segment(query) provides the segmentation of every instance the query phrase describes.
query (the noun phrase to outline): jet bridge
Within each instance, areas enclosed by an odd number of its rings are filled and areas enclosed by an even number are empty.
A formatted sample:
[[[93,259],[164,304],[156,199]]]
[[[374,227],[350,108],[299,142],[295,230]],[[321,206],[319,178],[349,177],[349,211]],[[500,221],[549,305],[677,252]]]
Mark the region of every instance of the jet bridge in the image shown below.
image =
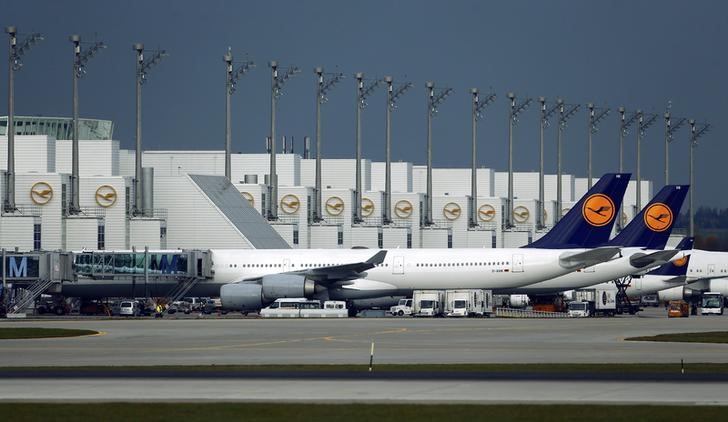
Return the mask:
[[[57,294],[67,297],[93,298],[114,297],[161,297],[170,302],[192,293],[198,296],[217,296],[219,287],[205,284],[205,280],[212,279],[213,273],[210,252],[205,250],[185,250],[133,251],[103,251],[8,253],[4,251],[0,266],[2,273],[2,301],[8,314],[18,313],[29,307],[42,293]]]

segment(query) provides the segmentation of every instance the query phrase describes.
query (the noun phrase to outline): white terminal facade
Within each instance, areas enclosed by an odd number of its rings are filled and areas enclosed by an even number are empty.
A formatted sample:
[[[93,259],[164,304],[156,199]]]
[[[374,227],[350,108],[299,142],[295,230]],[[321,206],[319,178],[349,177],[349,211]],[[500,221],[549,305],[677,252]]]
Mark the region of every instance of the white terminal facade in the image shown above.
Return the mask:
[[[107,121],[89,121],[102,123],[107,135],[80,140],[80,214],[67,213],[71,167],[71,140],[54,138],[67,132],[34,129],[15,132],[16,212],[3,212],[0,218],[0,247],[21,250],[141,249],[212,248],[254,248],[256,244],[220,201],[214,201],[204,186],[188,175],[225,175],[224,151],[144,151],[143,167],[153,169],[152,210],[143,216],[131,216],[134,194],[135,152],[119,148],[119,141],[111,139],[112,123]],[[384,225],[382,219],[385,185],[385,163],[362,159],[362,223],[353,223],[355,159],[322,159],[322,221],[314,221],[315,159],[307,159],[292,153],[277,154],[278,196],[278,219],[269,223],[291,248],[394,248],[519,247],[544,234],[535,225],[538,198],[538,172],[514,172],[514,228],[504,230],[507,192],[508,173],[486,168],[478,168],[477,226],[468,225],[471,168],[433,168],[433,226],[422,225],[426,188],[426,167],[408,162],[392,162],[392,223]],[[260,214],[265,214],[268,191],[269,154],[231,154],[232,184]],[[564,174],[562,178],[563,212],[587,191],[587,179]],[[545,175],[545,230],[553,225],[556,208],[556,175]],[[631,180],[624,198],[622,220],[625,225],[637,212],[635,182]],[[7,170],[7,138],[0,126],[0,170]],[[646,203],[652,197],[652,182],[642,180],[642,202]],[[32,119],[41,119],[16,116],[16,122]]]

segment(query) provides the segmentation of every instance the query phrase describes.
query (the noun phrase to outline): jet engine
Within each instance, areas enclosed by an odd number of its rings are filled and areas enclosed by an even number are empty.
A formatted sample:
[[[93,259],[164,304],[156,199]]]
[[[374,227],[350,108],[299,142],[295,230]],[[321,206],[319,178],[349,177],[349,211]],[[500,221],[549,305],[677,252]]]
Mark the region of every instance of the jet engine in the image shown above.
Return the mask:
[[[681,300],[688,300],[695,296],[700,296],[701,292],[700,290],[693,290],[686,286],[679,286],[659,291],[658,296],[660,301]]]
[[[220,293],[221,302],[224,309],[245,311],[252,310],[258,310],[279,298],[290,298],[311,297],[316,293],[317,289],[315,282],[300,275],[284,274],[276,274],[263,276],[260,284],[256,283],[232,283],[221,286]]]

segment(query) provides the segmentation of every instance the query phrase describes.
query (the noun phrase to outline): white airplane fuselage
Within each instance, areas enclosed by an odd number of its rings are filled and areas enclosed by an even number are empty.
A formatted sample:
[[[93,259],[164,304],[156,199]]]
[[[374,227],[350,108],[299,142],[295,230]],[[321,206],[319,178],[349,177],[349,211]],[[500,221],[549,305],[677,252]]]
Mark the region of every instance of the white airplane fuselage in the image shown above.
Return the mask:
[[[645,250],[638,248],[622,248],[621,257],[589,267],[536,283],[512,289],[497,290],[493,293],[502,294],[553,294],[565,291],[583,288],[606,282],[635,273],[645,268],[637,268],[631,265],[630,258],[636,254],[649,254],[658,251],[652,250]],[[681,252],[673,259],[681,257],[684,254]]]
[[[357,289],[357,281],[364,286],[369,282],[389,285],[399,291],[409,291],[419,289],[453,289],[457,288],[500,289],[519,287],[562,275],[575,270],[561,265],[560,258],[566,254],[582,252],[586,249],[553,250],[552,249],[390,249],[382,263],[364,272],[362,278],[343,288]],[[372,257],[378,250],[362,249],[320,250],[314,249],[270,250],[231,250],[211,249],[214,272],[214,283],[224,284],[269,275],[362,262]]]

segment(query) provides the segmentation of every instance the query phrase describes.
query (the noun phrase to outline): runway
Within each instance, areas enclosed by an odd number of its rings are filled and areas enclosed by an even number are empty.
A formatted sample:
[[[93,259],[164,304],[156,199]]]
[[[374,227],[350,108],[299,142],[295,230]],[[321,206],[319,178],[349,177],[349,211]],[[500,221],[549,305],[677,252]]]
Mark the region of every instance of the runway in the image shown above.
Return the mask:
[[[728,362],[728,344],[629,342],[622,340],[627,337],[675,332],[724,331],[728,325],[728,317],[693,317],[685,319],[667,319],[663,309],[651,309],[642,315],[611,318],[555,319],[424,319],[370,318],[305,320],[229,319],[179,319],[2,321],[0,326],[24,326],[92,329],[103,334],[89,337],[0,341],[1,366],[161,365],[264,364],[364,364],[368,362],[371,342],[375,342],[375,363],[657,363]]]
[[[192,380],[160,379],[146,380],[130,379],[32,379],[11,383],[0,383],[0,401],[70,402],[75,401],[222,401],[336,403],[448,403],[527,403],[614,404],[679,404],[728,405],[728,396],[722,383],[667,383],[645,382],[501,381],[385,381],[257,380]]]

